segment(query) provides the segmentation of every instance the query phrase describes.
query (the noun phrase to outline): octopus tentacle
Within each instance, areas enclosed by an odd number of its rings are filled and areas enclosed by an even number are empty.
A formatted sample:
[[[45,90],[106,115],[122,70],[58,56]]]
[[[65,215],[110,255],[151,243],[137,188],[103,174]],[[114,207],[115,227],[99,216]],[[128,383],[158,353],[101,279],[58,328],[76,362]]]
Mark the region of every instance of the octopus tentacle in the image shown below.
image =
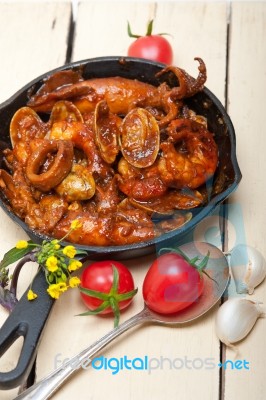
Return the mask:
[[[198,66],[199,73],[196,79],[191,76],[184,70],[180,68],[172,66],[169,66],[165,68],[156,75],[158,77],[168,72],[173,72],[177,78],[179,82],[179,86],[171,89],[170,96],[172,100],[178,100],[192,96],[203,89],[205,83],[207,78],[207,73],[205,64],[201,58],[197,57],[193,58],[199,62],[199,68]]]

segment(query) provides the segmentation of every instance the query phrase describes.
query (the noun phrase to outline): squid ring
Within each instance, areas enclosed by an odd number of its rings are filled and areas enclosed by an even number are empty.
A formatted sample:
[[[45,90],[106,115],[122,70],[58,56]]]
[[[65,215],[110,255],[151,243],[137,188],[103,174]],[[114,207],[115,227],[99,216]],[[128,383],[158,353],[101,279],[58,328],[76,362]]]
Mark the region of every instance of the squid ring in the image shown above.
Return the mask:
[[[71,169],[73,160],[73,146],[70,141],[62,140],[44,140],[42,145],[29,156],[26,167],[26,175],[28,179],[33,186],[41,191],[46,192],[59,184],[69,173]],[[49,153],[56,153],[54,161],[47,171],[42,173],[40,171]]]

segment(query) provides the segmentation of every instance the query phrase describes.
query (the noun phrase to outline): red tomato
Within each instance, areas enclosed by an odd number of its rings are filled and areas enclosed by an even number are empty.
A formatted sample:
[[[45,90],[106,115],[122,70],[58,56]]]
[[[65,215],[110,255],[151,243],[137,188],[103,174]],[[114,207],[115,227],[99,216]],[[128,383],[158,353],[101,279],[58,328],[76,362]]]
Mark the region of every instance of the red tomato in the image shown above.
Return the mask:
[[[81,282],[80,293],[83,301],[90,311],[82,315],[99,314],[105,314],[114,313],[116,318],[115,322],[115,326],[118,326],[119,316],[119,310],[123,309],[129,305],[137,291],[134,287],[134,281],[131,273],[125,265],[116,261],[107,260],[105,261],[94,262],[86,268],[84,270],[81,277]]]
[[[129,37],[137,39],[128,47],[128,56],[142,58],[160,62],[167,64],[172,64],[173,60],[173,51],[171,46],[167,39],[162,36],[163,34],[152,35],[153,23],[152,19],[148,24],[146,34],[145,36],[135,35],[131,32],[131,28],[128,22],[128,33]]]
[[[144,280],[143,287],[143,295],[146,305],[153,311],[163,314],[168,314],[177,312],[193,304],[199,297],[203,290],[203,279],[196,267],[192,265],[180,255],[172,252],[159,256],[152,264]]]
[[[147,59],[164,63],[170,65],[173,61],[173,51],[171,46],[167,39],[159,35],[151,35],[147,36],[143,36],[137,39],[129,46],[128,51],[128,56],[133,57],[137,57]]]

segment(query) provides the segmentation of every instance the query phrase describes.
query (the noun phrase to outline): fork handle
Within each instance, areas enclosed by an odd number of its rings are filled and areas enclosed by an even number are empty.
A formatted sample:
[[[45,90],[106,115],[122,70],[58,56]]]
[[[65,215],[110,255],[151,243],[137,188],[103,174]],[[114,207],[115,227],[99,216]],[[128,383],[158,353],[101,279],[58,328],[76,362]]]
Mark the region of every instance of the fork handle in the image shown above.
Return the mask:
[[[116,328],[111,331],[75,356],[62,366],[52,372],[46,377],[26,390],[24,392],[17,396],[15,400],[27,399],[28,400],[33,399],[44,400],[49,398],[73,373],[84,367],[86,362],[86,368],[91,361],[91,357],[97,353],[116,338],[129,329],[141,323],[149,320],[149,314],[144,307],[143,310],[126,321]]]

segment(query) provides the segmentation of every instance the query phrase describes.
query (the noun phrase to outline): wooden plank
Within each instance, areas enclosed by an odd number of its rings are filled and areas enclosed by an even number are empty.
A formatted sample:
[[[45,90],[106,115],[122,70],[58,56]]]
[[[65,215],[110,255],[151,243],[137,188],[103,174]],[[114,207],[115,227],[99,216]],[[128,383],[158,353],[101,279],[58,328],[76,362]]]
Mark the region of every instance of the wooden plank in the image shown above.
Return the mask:
[[[1,56],[0,95],[0,102],[6,99],[25,84],[39,75],[64,63],[66,58],[68,31],[70,20],[70,2],[38,2],[9,2],[1,2],[0,25],[0,52]]]
[[[232,8],[230,30],[229,65],[229,112],[235,126],[237,137],[237,153],[243,178],[239,188],[231,199],[238,207],[242,215],[239,219],[242,228],[233,224],[229,230],[230,248],[240,241],[239,234],[250,245],[255,247],[265,255],[266,239],[264,232],[266,216],[265,201],[265,153],[264,149],[265,137],[265,99],[266,77],[265,71],[266,59],[266,49],[264,41],[266,34],[266,2],[232,2]],[[226,370],[225,375],[225,400],[231,400],[238,398],[245,400],[252,398],[258,400],[266,399],[265,372],[266,342],[265,343],[266,319],[260,319],[249,336],[238,345],[241,359],[246,359],[250,364],[250,370]],[[266,282],[256,289],[254,294],[247,297],[252,300],[256,299],[264,303],[264,308],[266,301]],[[226,355],[227,359],[235,357],[231,350],[227,350]],[[229,214],[229,220],[233,218],[233,208]],[[235,296],[233,284],[231,290],[231,296]]]
[[[179,366],[186,359],[190,360],[212,358],[215,362],[219,363],[219,343],[214,333],[214,323],[215,309],[208,315],[194,323],[180,328],[173,328],[151,325],[140,327],[126,334],[101,353],[105,357],[122,357],[126,355],[130,358],[147,356],[151,358],[164,359],[162,368],[158,367],[149,373],[144,371],[121,371],[113,376],[110,370],[93,370],[81,371],[54,396],[55,399],[71,399],[79,392],[79,399],[95,399],[107,397],[111,400],[120,397],[126,400],[144,398],[157,400],[165,396],[169,398],[197,398],[206,400],[218,398],[218,387],[219,373],[218,368],[208,369],[203,367],[191,369]],[[199,4],[193,2],[175,3],[158,3],[157,9],[153,3],[139,2],[118,2],[87,1],[79,3],[76,25],[75,39],[73,51],[73,60],[110,55],[124,55],[131,40],[126,36],[126,21],[130,20],[133,32],[143,32],[150,17],[156,16],[154,28],[159,32],[166,31],[173,34],[174,39],[175,59],[179,65],[196,73],[193,57],[199,55],[206,59],[209,72],[211,89],[224,101],[226,53],[226,2],[214,4],[208,2]],[[85,310],[76,293],[66,292],[56,304],[48,324],[41,346],[38,359],[37,374],[38,379],[44,376],[69,357],[74,355],[111,329],[112,323],[110,319],[92,317],[87,318],[73,317]],[[150,256],[124,262],[131,268],[140,291],[144,275],[155,256]],[[140,293],[130,308],[123,313],[121,320],[125,320],[143,307]],[[203,238],[210,225],[206,224],[197,229],[193,238]],[[174,359],[179,359],[176,369],[169,366]],[[218,228],[218,218],[210,220]]]
[[[64,63],[66,58],[68,32],[71,15],[71,6],[70,2],[8,2],[0,1],[0,52],[1,56],[0,71],[0,101],[4,101],[29,81],[41,74]],[[0,209],[0,226],[1,238],[0,259],[19,239],[27,239],[26,234],[10,220],[8,216]],[[6,371],[15,367],[17,360],[17,356],[21,347],[21,343],[15,343],[6,357],[1,357],[0,370]],[[18,292],[19,296],[23,293],[36,272],[36,265],[29,265],[23,270],[19,283]],[[1,392],[0,396],[2,400],[14,398],[17,389],[9,391]],[[0,326],[4,321],[8,314],[0,307]]]
[[[145,33],[148,20],[152,19],[157,5],[153,2],[136,3],[134,2],[120,2],[88,1],[79,3],[78,10],[73,53],[73,61],[94,57],[99,57],[108,55],[115,56],[126,55],[128,47],[132,40],[127,35],[127,21],[129,21],[133,32]]]

